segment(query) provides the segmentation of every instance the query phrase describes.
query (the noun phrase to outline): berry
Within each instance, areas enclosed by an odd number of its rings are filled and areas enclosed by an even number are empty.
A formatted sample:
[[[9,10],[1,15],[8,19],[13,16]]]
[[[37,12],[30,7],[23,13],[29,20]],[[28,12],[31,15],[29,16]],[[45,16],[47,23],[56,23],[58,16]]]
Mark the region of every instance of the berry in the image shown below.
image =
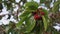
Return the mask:
[[[34,17],[35,20],[38,20],[42,17],[37,14],[35,14]]]
[[[45,15],[45,13],[44,12],[40,12],[41,15]]]

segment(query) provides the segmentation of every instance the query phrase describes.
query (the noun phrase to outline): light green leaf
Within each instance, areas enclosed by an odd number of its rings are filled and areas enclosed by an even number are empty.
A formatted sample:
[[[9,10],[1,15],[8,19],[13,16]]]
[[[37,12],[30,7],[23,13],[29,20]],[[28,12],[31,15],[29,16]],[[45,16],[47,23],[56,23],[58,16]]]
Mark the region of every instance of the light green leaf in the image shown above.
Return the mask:
[[[58,0],[58,1],[54,3],[54,7],[52,8],[52,12],[57,12],[59,9],[60,0]]]
[[[31,14],[27,15],[21,18],[21,19],[17,24],[16,26],[18,27],[22,25],[25,20],[30,18],[31,16]]]
[[[32,11],[27,10],[25,11],[19,16],[20,18],[25,16],[29,15]]]
[[[45,30],[46,32],[48,25],[48,20],[46,20],[46,19],[43,15],[42,17],[43,21]]]
[[[16,25],[18,27],[22,25],[24,21],[27,17],[28,16],[23,17]]]
[[[31,19],[31,18],[26,21],[26,25],[27,25],[25,33],[27,33],[31,32],[35,25],[35,21],[36,22],[33,18]]]

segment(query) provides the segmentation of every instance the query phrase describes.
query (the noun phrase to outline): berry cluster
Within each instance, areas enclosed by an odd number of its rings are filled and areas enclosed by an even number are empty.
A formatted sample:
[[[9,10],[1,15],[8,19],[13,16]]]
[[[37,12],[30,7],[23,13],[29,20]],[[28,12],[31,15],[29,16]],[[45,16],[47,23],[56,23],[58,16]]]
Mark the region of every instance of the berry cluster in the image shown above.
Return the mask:
[[[41,20],[43,18],[40,16],[44,16],[45,14],[42,10],[42,8],[37,9],[35,12],[32,12],[33,16],[34,14],[34,19],[37,20]]]

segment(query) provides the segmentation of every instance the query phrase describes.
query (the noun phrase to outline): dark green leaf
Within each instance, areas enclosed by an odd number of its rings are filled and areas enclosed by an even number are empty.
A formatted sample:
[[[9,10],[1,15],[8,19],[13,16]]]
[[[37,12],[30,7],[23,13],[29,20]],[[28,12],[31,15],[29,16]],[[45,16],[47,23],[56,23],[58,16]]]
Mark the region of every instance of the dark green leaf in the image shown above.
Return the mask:
[[[38,7],[39,6],[37,2],[31,1],[33,2],[28,2],[25,4],[25,8],[29,10],[36,10]]]
[[[43,3],[47,0],[40,0],[40,3]]]

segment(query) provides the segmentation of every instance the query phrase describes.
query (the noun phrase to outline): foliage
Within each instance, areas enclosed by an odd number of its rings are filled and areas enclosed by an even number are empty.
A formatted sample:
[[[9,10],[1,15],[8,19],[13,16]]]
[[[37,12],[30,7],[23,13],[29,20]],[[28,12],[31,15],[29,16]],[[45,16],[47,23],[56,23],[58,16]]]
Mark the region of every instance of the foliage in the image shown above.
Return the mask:
[[[54,2],[54,6],[52,8],[50,8],[50,4],[52,2],[52,0],[40,0],[40,3],[38,3],[33,0],[32,0],[33,1],[27,2],[27,0],[25,1],[24,0],[21,0],[19,2],[16,2],[15,0],[9,0],[7,1],[7,0],[4,0],[4,1],[0,0],[0,9],[2,13],[2,9],[3,9],[2,3],[4,3],[4,7],[6,7],[8,12],[9,11],[10,13],[8,15],[13,15],[15,19],[18,21],[18,23],[12,22],[10,21],[10,23],[8,25],[0,25],[2,29],[3,28],[2,32],[3,31],[3,33],[10,34],[11,33],[11,34],[60,34],[59,31],[56,31],[56,29],[53,28],[53,26],[55,21],[58,21],[59,22],[60,19],[60,14],[59,14],[60,12],[59,12],[59,4],[60,4],[60,0],[57,1],[56,2]],[[45,6],[49,9],[49,11],[46,9],[38,6],[41,6],[41,4],[43,4],[44,2]],[[17,9],[16,14],[12,12],[14,12],[14,9],[16,7],[16,5],[18,6],[18,9]],[[22,2],[24,3],[22,5],[20,4]],[[21,15],[18,16],[19,13],[21,13]],[[1,19],[5,15],[1,16]],[[52,14],[50,15],[51,12]],[[10,17],[9,17],[10,20]],[[20,20],[17,20],[20,19]],[[47,3],[47,2],[49,2]],[[15,4],[13,5],[13,4]],[[52,9],[52,10],[51,9]],[[9,10],[10,10],[10,11]],[[16,18],[15,17],[16,17]]]

